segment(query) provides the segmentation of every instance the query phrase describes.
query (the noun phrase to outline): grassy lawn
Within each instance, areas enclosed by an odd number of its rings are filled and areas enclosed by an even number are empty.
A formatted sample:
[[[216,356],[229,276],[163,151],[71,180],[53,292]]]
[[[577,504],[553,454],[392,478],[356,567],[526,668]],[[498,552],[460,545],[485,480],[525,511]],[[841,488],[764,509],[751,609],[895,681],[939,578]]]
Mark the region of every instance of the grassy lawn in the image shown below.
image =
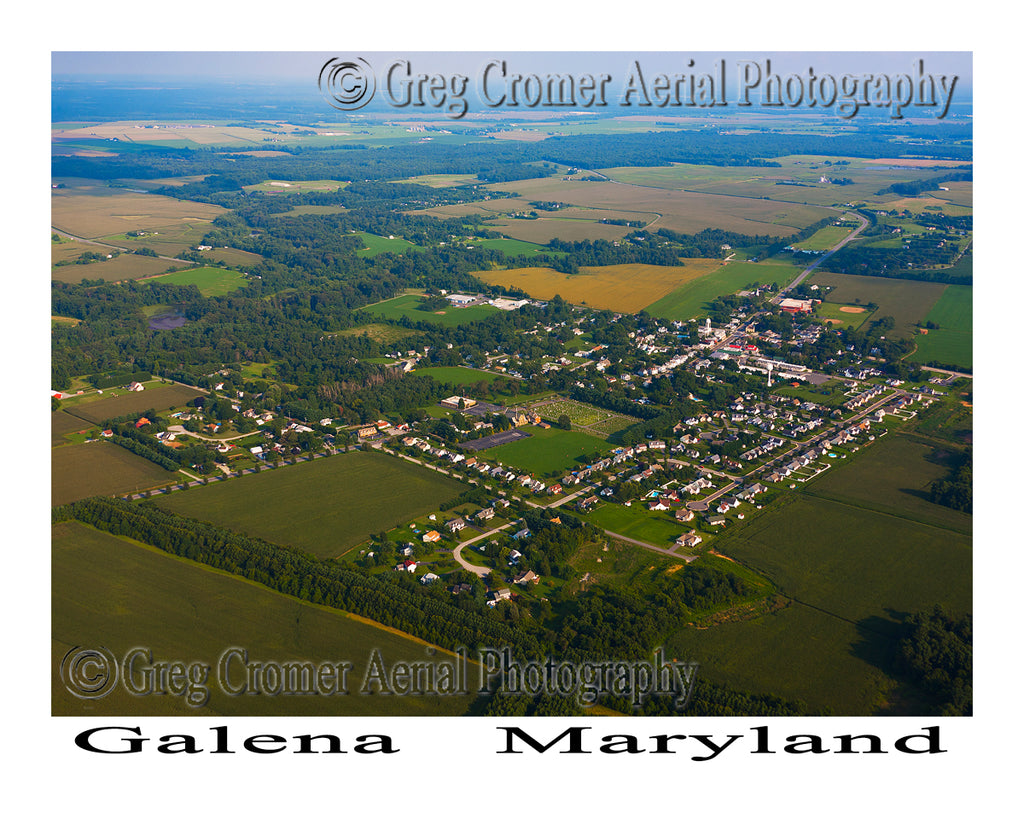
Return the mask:
[[[158,504],[177,513],[206,520],[281,544],[293,546],[322,557],[337,556],[376,533],[390,529],[428,511],[435,511],[439,504],[458,495],[465,488],[461,483],[406,461],[372,452],[355,451],[178,492],[155,499]]]
[[[491,372],[462,367],[425,367],[414,370],[412,374],[432,377],[439,382],[452,384],[458,386],[477,383],[481,381],[490,383],[504,376]]]
[[[634,501],[630,507],[615,503],[601,503],[591,512],[582,516],[587,522],[604,529],[664,548],[670,548],[679,536],[693,529],[693,525],[677,523],[668,511],[650,512],[643,501]],[[705,542],[701,544],[702,549],[710,538],[702,533]]]
[[[873,314],[862,306],[841,304],[829,302],[824,302],[814,307],[814,314],[818,319],[831,325],[833,329],[857,329]]]
[[[496,460],[512,468],[530,473],[537,477],[557,475],[573,467],[580,466],[596,452],[606,453],[612,449],[611,445],[593,436],[580,432],[563,430],[556,428],[545,429],[530,426],[524,429],[532,436],[487,450],[483,453],[488,460]]]
[[[51,644],[53,660],[52,713],[62,715],[200,715],[204,716],[313,715],[458,715],[470,704],[467,696],[367,696],[358,694],[372,649],[379,650],[385,663],[430,660],[422,641],[339,611],[306,603],[245,580],[70,521],[52,527],[52,569]],[[56,673],[61,659],[72,646],[102,646],[109,648],[118,657],[139,646],[151,649],[155,658],[214,666],[208,681],[211,694],[208,704],[197,710],[186,705],[180,696],[133,696],[119,686],[104,699],[81,700],[67,692]],[[220,655],[229,647],[245,648],[251,662],[310,660],[317,664],[351,662],[347,696],[229,696],[217,686],[216,667]],[[439,651],[437,660],[449,657]]]

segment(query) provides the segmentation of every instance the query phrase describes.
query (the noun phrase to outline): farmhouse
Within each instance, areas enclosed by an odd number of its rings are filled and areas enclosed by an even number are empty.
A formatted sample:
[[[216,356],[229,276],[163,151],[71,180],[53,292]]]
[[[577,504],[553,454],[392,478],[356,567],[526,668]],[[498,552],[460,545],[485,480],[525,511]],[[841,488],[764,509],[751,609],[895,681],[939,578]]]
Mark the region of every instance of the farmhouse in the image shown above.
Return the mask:
[[[448,531],[453,533],[464,529],[466,525],[465,521],[460,516],[445,523],[445,527]]]
[[[441,538],[440,533],[435,530],[431,530],[422,536],[422,541],[425,543],[438,542]]]
[[[702,542],[702,537],[695,532],[692,531],[677,538],[675,542],[677,546],[691,548]]]

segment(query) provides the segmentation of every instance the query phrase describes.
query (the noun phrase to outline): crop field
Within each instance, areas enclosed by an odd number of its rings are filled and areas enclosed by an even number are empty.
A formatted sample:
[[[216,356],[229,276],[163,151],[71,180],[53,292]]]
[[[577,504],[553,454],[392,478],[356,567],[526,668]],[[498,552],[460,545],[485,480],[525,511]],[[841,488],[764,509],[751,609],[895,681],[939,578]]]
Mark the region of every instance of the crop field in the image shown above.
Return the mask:
[[[401,253],[414,250],[419,251],[423,249],[405,239],[384,237],[362,232],[355,234],[359,236],[365,247],[357,251],[357,255],[369,257],[375,256],[385,252],[396,253]]]
[[[969,516],[928,503],[922,496],[923,487],[949,470],[938,451],[918,439],[895,433],[875,441],[863,452],[809,484],[793,500],[769,508],[764,514],[727,530],[716,540],[715,549],[766,575],[793,604],[773,614],[703,630],[684,629],[665,642],[670,651],[698,661],[709,678],[747,690],[764,691],[804,700],[813,708],[832,707],[836,713],[857,714],[914,707],[902,702],[895,683],[881,671],[893,662],[897,620],[906,613],[930,608],[939,602],[955,613],[972,609],[972,555]],[[756,657],[773,656],[769,667],[758,666]]]
[[[51,217],[52,225],[73,235],[89,238],[117,235],[136,230],[173,234],[176,242],[183,249],[198,242],[209,228],[209,223],[228,211],[218,206],[154,195],[117,192],[104,195],[92,195],[79,189],[53,190],[51,198]],[[182,238],[186,234],[195,237],[195,241],[187,242]]]
[[[768,693],[805,702],[812,713],[826,708],[843,715],[865,715],[874,713],[888,701],[893,684],[879,669],[878,664],[890,662],[892,646],[862,627],[809,607],[795,603],[782,610],[753,619],[720,624],[708,629],[685,628],[666,638],[665,647],[669,655],[699,663],[700,673],[712,681],[745,691]]]
[[[286,716],[457,715],[467,710],[469,696],[368,696],[358,694],[372,650],[377,648],[385,662],[429,660],[424,642],[340,611],[299,601],[248,581],[70,521],[52,527],[52,573],[51,636],[53,678],[51,708],[54,715]],[[213,666],[208,682],[211,696],[206,706],[194,709],[175,696],[132,697],[120,685],[104,699],[82,701],[67,693],[57,673],[61,659],[72,646],[106,646],[119,657],[138,645],[152,649],[155,658],[171,658]],[[252,662],[282,662],[314,659],[318,662],[351,662],[347,696],[229,696],[221,690],[215,678],[218,658],[231,645],[246,649]]]
[[[851,621],[877,621],[879,630],[892,634],[894,623],[891,613],[929,609],[938,602],[957,613],[971,609],[972,548],[970,536],[849,503],[805,495],[784,506],[772,508],[743,527],[723,534],[716,542],[716,549],[767,575],[785,595]]]
[[[706,315],[708,306],[718,295],[728,295],[743,289],[756,282],[762,284],[774,283],[781,286],[793,280],[799,274],[799,268],[786,264],[739,262],[730,262],[707,275],[684,284],[648,306],[645,310],[653,316],[678,320],[686,320]]]
[[[279,213],[269,214],[273,218],[303,215],[324,215],[337,214],[347,212],[347,208],[341,205],[298,205],[292,207],[287,211]]]
[[[145,411],[151,409],[160,411],[184,405],[197,396],[206,395],[204,391],[178,384],[148,383],[142,392],[134,392],[119,396],[87,401],[64,407],[70,414],[83,418],[86,422],[101,423],[108,419]]]
[[[900,198],[886,202],[887,209],[908,210],[912,213],[916,214],[929,211],[940,211],[947,216],[959,216],[968,215],[973,212],[973,182],[952,182],[940,184],[944,187],[948,187],[949,191],[935,190],[924,192],[918,197],[912,197]]]
[[[111,495],[128,493],[170,484],[181,478],[180,474],[173,473],[115,444],[103,440],[51,448],[51,505],[55,506],[95,495]]]
[[[88,264],[71,264],[51,267],[51,280],[72,283],[77,283],[85,279],[95,280],[100,279],[110,282],[147,278],[165,273],[170,269],[179,269],[188,266],[189,262],[179,262],[128,253],[123,253],[111,259],[106,259]],[[75,259],[87,252],[91,252],[103,254],[114,253],[114,249],[74,242],[72,248],[65,245],[58,248],[54,246],[53,260],[57,261],[58,257]]]
[[[581,268],[578,274],[564,274],[547,267],[516,268],[505,270],[481,271],[473,274],[487,283],[517,288],[538,299],[549,300],[558,294],[571,303],[618,312],[638,312],[652,303],[673,292],[683,284],[697,280],[721,268],[723,262],[713,259],[687,259],[678,268],[640,264],[628,264]]]
[[[71,440],[65,436],[78,433],[86,432],[95,426],[91,423],[67,413],[63,409],[51,413],[51,447],[66,444]]]
[[[853,157],[836,157],[795,155],[773,158],[781,167],[762,168],[705,166],[681,163],[668,166],[608,168],[602,171],[617,182],[691,192],[712,193],[755,199],[766,197],[771,200],[816,205],[829,205],[863,199],[875,199],[877,191],[896,182],[909,182],[935,175],[934,169],[904,165],[900,167]],[[830,180],[840,178],[852,179],[852,184],[841,186],[821,181],[822,176]],[[849,163],[845,165],[833,164],[838,160]]]
[[[908,336],[916,333],[915,325],[924,321],[948,285],[938,283],[832,273],[818,270],[806,282],[835,288],[827,296],[827,302],[842,304],[863,305],[874,302],[879,307],[873,318],[892,316],[895,321],[895,333]]]
[[[924,363],[934,361],[971,368],[973,360],[973,287],[962,285],[949,285],[928,314],[926,320],[939,324],[939,329],[930,329],[926,335],[918,335],[913,339],[917,345],[917,350],[908,360]]]
[[[803,204],[803,196],[790,202],[763,200],[764,190],[741,195],[695,192],[610,182],[585,182],[576,177],[549,177],[490,185],[492,189],[519,193],[519,198],[437,207],[422,212],[441,217],[452,217],[469,215],[494,216],[526,209],[528,201],[557,201],[571,206],[533,220],[500,219],[488,224],[517,239],[545,243],[556,237],[568,239],[599,238],[619,238],[634,228],[600,224],[600,218],[621,218],[644,221],[652,229],[663,227],[684,233],[695,233],[706,228],[718,228],[743,233],[785,237],[831,213],[814,204]],[[574,235],[564,232],[573,229],[591,231],[588,235]],[[836,201],[835,193],[831,190],[826,205]]]
[[[448,326],[454,326],[490,317],[495,314],[497,308],[487,305],[462,308],[448,307],[438,311],[430,312],[417,309],[417,305],[421,302],[421,295],[409,294],[367,306],[359,309],[386,319],[396,321],[405,316],[415,322],[423,321]]]
[[[66,140],[76,142],[94,140],[103,144],[108,140],[119,140],[116,151],[121,151],[140,145],[197,148],[203,146],[221,145],[226,146],[235,145],[256,148],[262,148],[269,133],[278,136],[286,135],[293,128],[268,125],[261,127],[234,126],[225,124],[204,124],[145,121],[119,121],[104,123],[91,123],[75,128],[55,127],[51,129],[51,136],[55,144],[59,145]]]
[[[322,557],[336,557],[375,533],[387,530],[421,514],[436,510],[439,504],[458,495],[464,488],[463,484],[406,461],[376,453],[354,451],[159,497],[156,502],[169,510],[257,536],[279,544],[293,546]]]
[[[917,335],[914,340],[917,346],[916,351],[908,357],[909,361],[925,364],[934,363],[940,365],[950,365],[969,369],[973,367],[973,343],[972,334],[940,329],[941,330],[929,330],[926,335]]]
[[[536,219],[497,219],[486,222],[486,227],[504,234],[512,239],[530,243],[545,244],[556,238],[568,241],[602,240],[609,241],[616,241],[621,239],[634,228],[599,223],[601,218],[615,218],[599,211],[590,211],[591,217],[540,217]],[[629,213],[621,218],[638,219],[643,217],[635,213]],[[655,215],[650,213],[644,222]]]
[[[528,430],[530,437],[487,450],[488,459],[493,459],[515,469],[524,471],[538,477],[555,475],[582,463],[596,453],[605,453],[612,449],[611,445],[593,436],[582,432],[561,430],[556,428],[545,429],[531,426]]]
[[[399,181],[406,183],[424,185],[430,187],[439,188],[475,184],[479,183],[478,177],[474,174],[427,174],[407,178]]]
[[[519,193],[523,201],[558,201],[578,206],[661,216],[654,225],[686,233],[695,233],[706,228],[714,227],[746,234],[769,234],[775,236],[787,236],[820,219],[828,213],[820,208],[791,202],[775,202],[761,199],[655,188],[620,183],[602,182],[563,181],[561,177],[544,178],[491,185],[492,189]]]
[[[161,283],[172,284],[184,286],[196,284],[202,296],[207,297],[224,295],[246,285],[245,275],[237,271],[218,267],[205,266],[178,271],[159,277],[153,281]]]
[[[891,433],[870,444],[854,457],[833,468],[816,480],[807,484],[803,491],[809,494],[866,507],[870,509],[967,534],[972,530],[972,516],[928,501],[928,488],[932,481],[942,479],[948,475],[952,456],[949,451],[936,448],[920,439],[897,433]]]

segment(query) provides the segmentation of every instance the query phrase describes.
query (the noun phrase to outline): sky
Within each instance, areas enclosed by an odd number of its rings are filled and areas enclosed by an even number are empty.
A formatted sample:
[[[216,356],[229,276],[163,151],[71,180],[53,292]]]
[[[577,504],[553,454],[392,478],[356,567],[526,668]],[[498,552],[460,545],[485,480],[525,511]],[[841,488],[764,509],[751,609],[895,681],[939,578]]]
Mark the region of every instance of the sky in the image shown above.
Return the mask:
[[[918,60],[924,60],[926,72],[958,75],[961,89],[971,86],[972,60],[971,52],[887,51],[788,52],[784,51],[663,51],[647,50],[625,51],[524,51],[495,49],[484,51],[403,51],[385,52],[361,50],[335,51],[231,51],[198,52],[138,51],[58,51],[52,53],[52,74],[55,79],[123,78],[135,80],[166,79],[251,80],[289,82],[300,82],[316,75],[322,65],[333,57],[365,57],[375,68],[401,58],[409,59],[417,72],[474,75],[491,59],[504,59],[524,74],[566,71],[619,74],[635,59],[652,72],[686,72],[689,59],[695,62],[694,70],[708,70],[721,58],[730,66],[741,60],[772,61],[773,71],[780,73],[805,73],[810,66],[818,73],[890,74],[915,72]]]

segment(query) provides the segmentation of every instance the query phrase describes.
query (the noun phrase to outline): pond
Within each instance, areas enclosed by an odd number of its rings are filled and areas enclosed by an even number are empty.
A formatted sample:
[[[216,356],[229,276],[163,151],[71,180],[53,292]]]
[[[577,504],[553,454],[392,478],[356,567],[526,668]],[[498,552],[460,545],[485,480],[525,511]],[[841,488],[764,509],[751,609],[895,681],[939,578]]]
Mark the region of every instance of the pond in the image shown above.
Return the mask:
[[[187,320],[184,314],[177,311],[173,311],[152,316],[149,320],[149,328],[155,330],[162,330],[179,328],[185,324]]]

